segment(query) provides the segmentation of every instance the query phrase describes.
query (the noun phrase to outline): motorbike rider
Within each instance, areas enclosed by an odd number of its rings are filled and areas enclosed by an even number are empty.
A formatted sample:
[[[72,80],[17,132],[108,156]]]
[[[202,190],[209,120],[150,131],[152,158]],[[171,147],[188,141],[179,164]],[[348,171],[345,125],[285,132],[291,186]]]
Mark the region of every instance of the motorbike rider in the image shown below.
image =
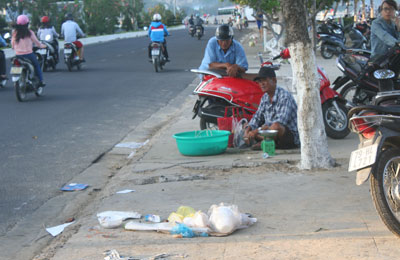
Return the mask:
[[[25,58],[31,61],[35,68],[35,73],[40,81],[39,86],[44,87],[45,85],[43,78],[43,74],[36,56],[33,52],[32,48],[34,43],[38,48],[46,48],[46,45],[39,42],[33,31],[28,28],[29,24],[29,18],[25,15],[19,15],[16,22],[15,29],[12,33],[11,43],[17,57]]]
[[[154,42],[158,42],[162,43],[163,48],[163,53],[166,60],[168,62],[170,61],[169,58],[167,50],[167,45],[165,37],[169,35],[166,25],[164,25],[161,21],[162,18],[160,14],[157,13],[153,15],[153,20],[149,27],[148,36],[150,37],[151,41],[148,47],[148,54],[150,61],[151,59],[151,43]]]
[[[195,26],[200,26],[202,31],[203,36],[204,34],[204,30],[203,23],[204,23],[203,19],[201,19],[199,14],[196,14],[196,18],[194,22]]]
[[[189,22],[189,26],[194,26],[194,21],[193,14],[191,14],[191,15],[188,22]]]
[[[395,25],[399,23],[399,18],[395,16],[396,10],[398,9],[396,1],[392,0],[384,0],[378,10],[381,16],[372,22],[371,29],[371,59],[384,55],[387,51],[397,43],[399,43],[400,41],[399,27]]]
[[[78,51],[78,55],[81,62],[85,62],[84,55],[84,51],[83,44],[79,41],[77,40],[77,36],[85,37],[85,35],[79,26],[74,20],[73,22],[73,16],[71,13],[67,13],[66,18],[67,20],[62,24],[61,31],[61,35],[63,36],[66,43],[72,43],[77,47]]]
[[[199,69],[203,70],[214,69],[221,69],[226,70],[227,74],[232,77],[238,77],[248,69],[248,64],[246,56],[242,45],[237,41],[233,39],[234,33],[232,28],[228,24],[223,24],[218,27],[216,31],[215,36],[210,39],[206,47],[204,57],[199,68]]]
[[[265,139],[259,133],[260,130],[265,130],[269,129],[278,131],[275,141],[277,149],[290,149],[298,147],[300,144],[297,126],[297,105],[292,95],[286,90],[278,86],[276,76],[274,69],[267,67],[262,67],[259,71],[258,75],[255,79],[264,93],[259,106],[256,112],[248,124],[245,128],[244,136],[244,140],[247,145],[251,145],[252,150],[261,150],[261,142]]]
[[[0,51],[0,82],[6,79],[7,79],[6,70],[6,61],[4,52],[1,49]],[[8,45],[7,44],[5,40],[3,39],[1,35],[0,36],[0,47],[4,47]]]
[[[54,26],[51,25],[50,20],[48,16],[44,16],[40,19],[42,24],[37,33],[39,40],[44,41],[50,42],[50,43],[54,48],[56,60],[58,61],[59,55],[58,56],[59,49],[59,45],[57,39],[59,36],[54,27]],[[48,34],[50,37],[49,39],[45,39]]]

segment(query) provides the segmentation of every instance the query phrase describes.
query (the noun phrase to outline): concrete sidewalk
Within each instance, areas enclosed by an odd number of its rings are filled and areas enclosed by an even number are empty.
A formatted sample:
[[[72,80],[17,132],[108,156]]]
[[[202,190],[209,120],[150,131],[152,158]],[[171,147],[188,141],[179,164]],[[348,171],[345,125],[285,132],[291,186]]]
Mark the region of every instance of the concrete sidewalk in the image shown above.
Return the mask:
[[[167,258],[204,259],[397,259],[400,252],[397,239],[382,223],[373,207],[368,184],[355,186],[355,174],[347,172],[348,159],[351,151],[357,148],[358,138],[352,134],[342,140],[328,140],[329,150],[340,166],[330,170],[301,171],[295,168],[300,159],[299,150],[278,150],[275,157],[263,159],[262,152],[232,149],[221,155],[204,157],[187,157],[180,154],[172,135],[179,132],[199,129],[199,119],[192,120],[192,107],[196,99],[191,93],[199,81],[194,74],[194,81],[166,107],[139,126],[121,142],[143,142],[149,139],[147,144],[133,155],[130,148],[115,148],[106,156],[116,158],[126,158],[131,155],[127,163],[114,174],[110,171],[110,180],[107,186],[99,191],[94,185],[81,193],[95,194],[92,202],[75,216],[76,222],[55,239],[36,259],[103,259],[103,252],[114,248],[122,255],[134,257],[149,257],[164,253],[179,256]],[[183,204],[206,212],[210,206],[221,202],[236,204],[241,212],[249,212],[259,220],[254,226],[236,232],[226,237],[200,237],[188,239],[177,239],[168,234],[152,232],[138,232],[126,231],[122,228],[108,229],[101,228],[95,215],[99,212],[111,210],[136,211],[142,214],[158,214],[164,219]],[[243,42],[249,61],[251,69],[258,71],[259,63],[256,53],[263,50],[259,41],[255,47],[249,47],[247,37]],[[291,75],[289,66],[284,65],[278,74],[283,85],[288,82],[286,77]],[[335,73],[334,59],[321,61],[328,73]],[[135,189],[133,193],[119,194],[115,192],[126,189]],[[58,225],[65,216],[61,216],[51,224]],[[71,182],[82,182],[84,176],[79,176]]]

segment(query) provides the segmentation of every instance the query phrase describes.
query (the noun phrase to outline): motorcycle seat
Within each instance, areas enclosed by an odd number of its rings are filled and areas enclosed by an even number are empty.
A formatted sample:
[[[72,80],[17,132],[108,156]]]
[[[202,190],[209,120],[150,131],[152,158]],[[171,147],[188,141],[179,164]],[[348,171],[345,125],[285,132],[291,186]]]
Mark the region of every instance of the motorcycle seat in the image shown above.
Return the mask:
[[[353,74],[358,74],[360,73],[367,62],[356,58],[351,54],[347,54],[343,56],[342,61],[348,66],[345,66],[349,68],[355,73]]]

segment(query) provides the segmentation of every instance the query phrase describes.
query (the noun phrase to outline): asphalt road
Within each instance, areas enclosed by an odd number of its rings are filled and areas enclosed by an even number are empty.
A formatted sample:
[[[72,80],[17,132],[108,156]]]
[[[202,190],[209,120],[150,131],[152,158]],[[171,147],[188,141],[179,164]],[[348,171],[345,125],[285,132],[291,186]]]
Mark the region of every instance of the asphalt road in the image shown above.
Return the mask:
[[[44,77],[47,84],[43,97],[37,98],[32,94],[27,102],[17,102],[11,81],[5,89],[0,89],[0,199],[0,236],[2,236],[20,220],[37,209],[46,201],[57,194],[60,188],[92,164],[99,156],[108,151],[141,122],[160,109],[197,77],[187,69],[199,67],[207,41],[214,33],[215,28],[208,28],[202,41],[189,37],[185,30],[173,31],[168,40],[168,46],[171,62],[167,64],[164,71],[157,73],[147,59],[147,47],[149,39],[145,37],[114,41],[106,43],[86,46],[85,55],[87,62],[82,71],[69,72],[63,63],[58,64],[56,72],[45,72]]]

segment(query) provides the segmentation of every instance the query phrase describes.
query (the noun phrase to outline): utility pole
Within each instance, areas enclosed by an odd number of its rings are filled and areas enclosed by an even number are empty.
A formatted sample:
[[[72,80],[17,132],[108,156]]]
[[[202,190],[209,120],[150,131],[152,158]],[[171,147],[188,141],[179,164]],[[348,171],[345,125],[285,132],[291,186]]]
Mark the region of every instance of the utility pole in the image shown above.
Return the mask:
[[[176,17],[176,0],[174,0],[174,17]]]

